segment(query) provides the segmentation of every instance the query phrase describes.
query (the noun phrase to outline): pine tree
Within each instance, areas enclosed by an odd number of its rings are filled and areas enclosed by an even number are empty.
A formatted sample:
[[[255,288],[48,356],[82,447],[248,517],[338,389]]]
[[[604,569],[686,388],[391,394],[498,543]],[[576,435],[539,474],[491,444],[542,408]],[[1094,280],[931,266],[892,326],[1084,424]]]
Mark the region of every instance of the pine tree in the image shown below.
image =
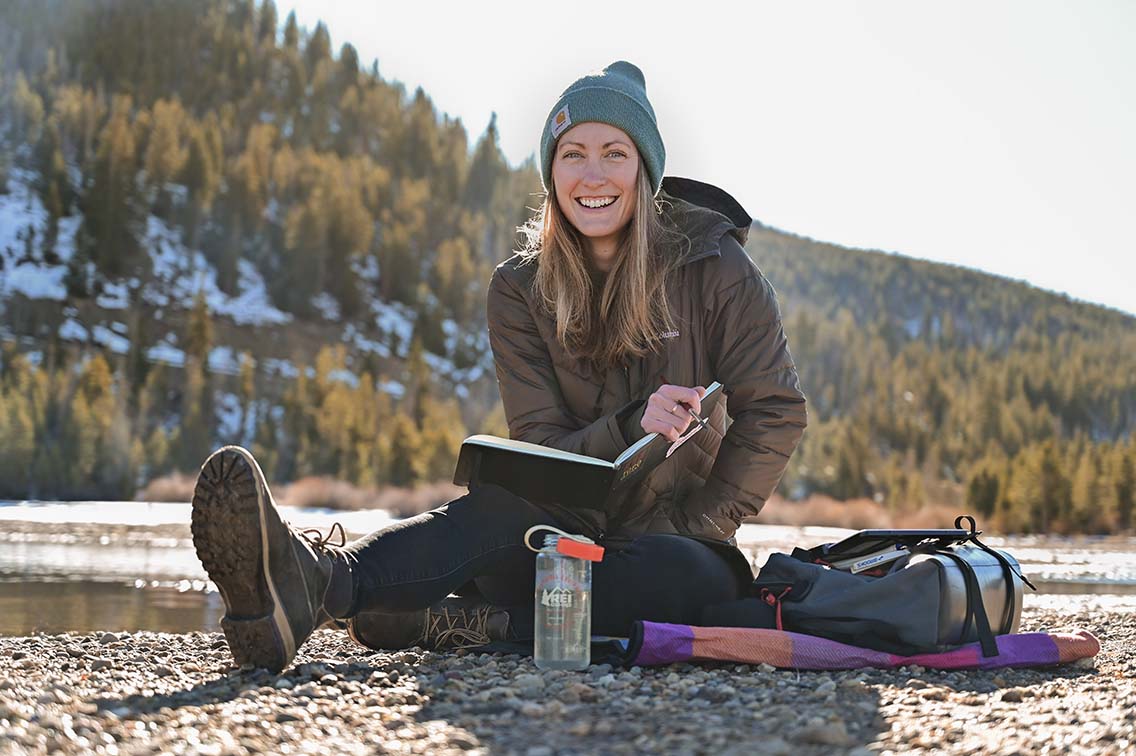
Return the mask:
[[[189,315],[184,338],[185,348],[185,383],[182,395],[182,414],[179,435],[179,468],[185,470],[195,469],[210,450],[214,428],[213,402],[208,370],[208,359],[212,344],[212,323],[204,292],[200,289],[195,297],[194,306]]]
[[[22,71],[17,71],[12,89],[11,100],[13,108],[14,119],[10,121],[13,140],[36,144],[40,137],[39,133],[45,117],[45,110],[42,98],[29,85]]]
[[[314,73],[320,63],[330,58],[331,46],[330,37],[326,25],[321,21],[318,22],[307,43],[304,52],[306,67],[309,74]]]
[[[341,46],[339,57],[339,70],[336,90],[339,92],[343,92],[357,83],[359,75],[359,60],[357,51],[351,43],[346,43]]]
[[[238,442],[243,444],[251,440],[250,428],[254,433],[257,426],[256,407],[256,359],[247,351],[241,353],[238,383],[239,387],[238,398],[241,407],[239,425]]]
[[[98,152],[93,167],[94,175],[89,189],[83,198],[84,218],[79,235],[79,244],[84,255],[109,277],[118,277],[137,271],[143,263],[142,249],[138,241],[140,218],[134,182],[136,163],[133,133],[128,119],[129,99],[120,97],[115,100],[112,115],[100,135]]]
[[[1130,530],[1136,527],[1136,471],[1136,465],[1131,454],[1124,454],[1121,446],[1118,445],[1114,464],[1116,470],[1114,480],[1115,493],[1117,505],[1118,525],[1121,529]]]
[[[299,41],[299,31],[294,9],[288,13],[283,34],[284,48],[292,50],[298,49]]]
[[[278,13],[274,0],[264,0],[261,6],[259,15],[258,24],[257,38],[259,42],[274,47],[277,33]],[[295,21],[293,12],[289,17],[294,25]]]
[[[187,128],[187,139],[188,145],[184,167],[181,178],[188,191],[189,200],[188,215],[186,223],[190,245],[195,247],[200,226],[209,210],[219,186],[221,176],[219,166],[215,165],[213,154],[204,127],[192,121]]]
[[[484,134],[477,143],[470,165],[465,191],[465,206],[485,213],[489,210],[500,182],[507,179],[509,171],[499,147],[499,136],[497,126],[497,115],[494,111]]]
[[[176,98],[172,100],[158,100],[154,105],[151,117],[152,125],[144,156],[144,169],[150,190],[154,197],[154,209],[161,216],[167,216],[170,206],[170,195],[165,186],[179,177],[186,163],[187,153],[182,136],[185,126],[186,114]]]
[[[36,162],[38,173],[36,187],[48,213],[44,242],[44,250],[51,250],[54,246],[58,233],[58,223],[60,218],[68,213],[73,193],[61,147],[61,142],[56,120],[50,119],[42,130],[41,137],[36,149]]]

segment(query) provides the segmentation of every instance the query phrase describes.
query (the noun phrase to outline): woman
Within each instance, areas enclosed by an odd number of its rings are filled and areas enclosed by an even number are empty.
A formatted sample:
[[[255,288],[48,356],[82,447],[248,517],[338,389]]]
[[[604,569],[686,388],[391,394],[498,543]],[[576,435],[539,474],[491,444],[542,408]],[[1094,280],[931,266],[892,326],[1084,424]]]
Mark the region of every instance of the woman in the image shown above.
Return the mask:
[[[707,610],[742,597],[753,575],[731,539],[742,518],[757,513],[776,486],[806,424],[805,402],[784,335],[774,291],[741,248],[751,220],[734,200],[716,187],[684,179],[662,179],[665,152],[639,68],[620,60],[568,86],[550,112],[541,141],[542,178],[548,197],[530,225],[528,247],[496,268],[488,293],[489,333],[511,437],[610,460],[648,432],[659,432],[674,440],[693,422],[688,407],[710,421],[612,511],[528,502],[496,486],[483,486],[439,508],[340,547],[295,531],[279,516],[258,465],[247,451],[233,446],[217,451],[204,465],[195,491],[192,528],[198,555],[227,603],[222,625],[236,661],[281,670],[315,627],[342,620],[354,639],[372,648],[443,647],[531,636],[534,560],[522,537],[532,525],[549,524],[599,539],[608,551],[593,573],[593,632],[625,636],[636,619],[698,624]],[[701,404],[705,385],[722,381],[728,399]]]

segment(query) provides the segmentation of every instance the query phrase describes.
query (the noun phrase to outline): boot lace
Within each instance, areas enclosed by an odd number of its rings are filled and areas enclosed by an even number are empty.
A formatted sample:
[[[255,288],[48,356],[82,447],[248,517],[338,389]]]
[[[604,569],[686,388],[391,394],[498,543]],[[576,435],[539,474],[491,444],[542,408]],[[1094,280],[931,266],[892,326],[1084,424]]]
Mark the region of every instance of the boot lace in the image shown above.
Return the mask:
[[[298,534],[311,544],[313,548],[322,551],[328,551],[332,547],[343,548],[346,543],[346,537],[345,532],[342,526],[339,522],[335,522],[329,530],[328,534],[325,536],[317,529],[313,528],[305,529]],[[337,527],[341,536],[341,544],[336,544],[329,543]],[[309,535],[314,533],[314,538]]]
[[[463,609],[453,609],[443,606],[439,611],[429,610],[424,633],[418,644],[425,648],[448,648],[455,649],[470,648],[487,644],[491,641],[488,631],[489,618],[492,607],[482,606],[470,611]]]

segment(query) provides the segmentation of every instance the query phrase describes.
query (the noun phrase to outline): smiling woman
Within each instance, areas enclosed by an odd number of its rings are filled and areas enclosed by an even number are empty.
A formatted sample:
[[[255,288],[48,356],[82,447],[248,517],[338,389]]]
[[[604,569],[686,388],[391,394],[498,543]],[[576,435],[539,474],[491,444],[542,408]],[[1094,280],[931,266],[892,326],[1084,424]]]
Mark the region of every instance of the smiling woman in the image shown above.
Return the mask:
[[[235,660],[282,669],[315,627],[341,620],[353,639],[372,648],[436,647],[533,638],[534,557],[525,541],[526,530],[548,525],[590,537],[607,548],[593,572],[592,613],[596,633],[627,636],[636,620],[700,625],[705,609],[744,597],[752,579],[748,561],[732,542],[742,518],[757,513],[774,489],[806,425],[805,401],[785,338],[775,293],[742,248],[751,220],[734,199],[718,188],[686,179],[662,179],[666,154],[640,69],[621,60],[568,86],[551,110],[541,139],[542,181],[548,193],[538,214],[526,225],[527,245],[495,270],[487,296],[488,331],[511,438],[612,461],[649,432],[677,440],[698,416],[697,433],[618,501],[570,508],[560,501],[529,501],[497,486],[484,485],[434,510],[337,546],[316,531],[296,532],[279,514],[256,460],[246,450],[228,446],[207,459],[195,489],[192,518],[195,548],[227,604],[223,625]],[[702,401],[712,381],[723,383],[729,407],[719,393]]]

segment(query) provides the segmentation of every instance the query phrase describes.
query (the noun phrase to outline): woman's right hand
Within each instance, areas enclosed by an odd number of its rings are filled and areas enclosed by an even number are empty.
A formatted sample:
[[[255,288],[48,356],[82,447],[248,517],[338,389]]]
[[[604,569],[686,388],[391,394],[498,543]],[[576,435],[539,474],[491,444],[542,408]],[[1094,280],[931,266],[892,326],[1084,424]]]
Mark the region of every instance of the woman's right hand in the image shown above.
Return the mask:
[[[693,419],[687,408],[700,415],[702,410],[700,402],[706,391],[704,387],[687,387],[664,384],[648,398],[640,426],[648,433],[660,433],[673,443],[686,431]]]

